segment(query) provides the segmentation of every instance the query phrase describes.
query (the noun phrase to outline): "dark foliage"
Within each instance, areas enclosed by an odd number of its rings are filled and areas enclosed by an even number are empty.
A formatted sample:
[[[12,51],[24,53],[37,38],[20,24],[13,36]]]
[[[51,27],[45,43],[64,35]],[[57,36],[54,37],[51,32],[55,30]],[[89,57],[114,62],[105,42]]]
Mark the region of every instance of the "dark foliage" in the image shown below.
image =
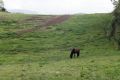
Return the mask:
[[[115,10],[113,12],[113,16],[114,16],[113,20],[111,24],[111,28],[110,32],[109,39],[114,39],[114,40],[118,45],[118,49],[120,49],[120,32],[119,28],[120,30],[119,24],[120,26],[120,0],[117,1],[113,0],[112,0],[114,5],[115,5]]]

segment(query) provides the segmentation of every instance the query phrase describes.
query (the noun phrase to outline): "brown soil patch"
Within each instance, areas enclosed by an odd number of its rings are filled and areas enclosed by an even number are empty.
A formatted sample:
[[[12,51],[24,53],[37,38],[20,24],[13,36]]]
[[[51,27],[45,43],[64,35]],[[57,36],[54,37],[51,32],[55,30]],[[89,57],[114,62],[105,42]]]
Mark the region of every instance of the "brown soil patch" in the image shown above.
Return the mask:
[[[53,16],[47,19],[48,20],[40,18],[36,16],[37,17],[33,17],[29,19],[27,19],[24,21],[23,22],[29,21],[27,22],[32,23],[34,23],[34,21],[38,21],[38,24],[33,27],[33,28],[21,30],[16,32],[16,34],[21,35],[25,33],[32,32],[33,32],[43,27],[47,27],[50,26],[61,23],[67,20],[70,16],[71,15],[64,15],[60,16]],[[41,22],[42,20],[42,24]],[[22,23],[21,21],[20,23]]]

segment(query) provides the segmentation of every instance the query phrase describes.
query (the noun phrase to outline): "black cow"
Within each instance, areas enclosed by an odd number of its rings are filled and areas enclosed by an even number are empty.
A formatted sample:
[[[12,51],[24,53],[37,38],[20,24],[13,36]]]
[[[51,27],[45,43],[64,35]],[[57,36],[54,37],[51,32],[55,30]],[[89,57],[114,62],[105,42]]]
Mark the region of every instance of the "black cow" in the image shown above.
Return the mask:
[[[71,51],[70,58],[72,59],[74,55],[75,58],[76,54],[78,58],[80,54],[80,49],[75,48],[74,47]]]

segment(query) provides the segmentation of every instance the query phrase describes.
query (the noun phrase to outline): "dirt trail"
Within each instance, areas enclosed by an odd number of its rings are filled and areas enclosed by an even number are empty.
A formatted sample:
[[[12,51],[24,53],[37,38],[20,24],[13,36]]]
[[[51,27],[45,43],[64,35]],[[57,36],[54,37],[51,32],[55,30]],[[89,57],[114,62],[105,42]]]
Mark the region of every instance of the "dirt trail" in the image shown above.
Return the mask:
[[[56,16],[48,16],[50,15],[46,16],[42,15],[44,16],[39,15],[41,16],[37,15],[33,15],[35,16],[32,16],[26,19],[22,20],[17,23],[20,25],[30,25],[31,26],[32,24],[33,27],[37,25],[37,26],[42,24],[47,20],[52,18]]]
[[[43,22],[42,24],[40,23],[34,26],[33,28],[30,28],[30,29],[24,29],[24,30],[21,30],[16,32],[17,35],[21,35],[29,32],[33,32],[43,27],[48,27],[48,26],[52,26],[53,25],[61,23],[69,19],[70,15],[62,15],[62,16],[53,16],[54,17],[48,18],[49,19]],[[36,21],[37,20],[39,23],[42,19],[38,18],[38,19],[36,19],[37,17],[34,17],[28,20],[28,21],[34,22],[34,20]],[[35,19],[36,19],[36,20]],[[24,22],[24,21],[23,22]]]

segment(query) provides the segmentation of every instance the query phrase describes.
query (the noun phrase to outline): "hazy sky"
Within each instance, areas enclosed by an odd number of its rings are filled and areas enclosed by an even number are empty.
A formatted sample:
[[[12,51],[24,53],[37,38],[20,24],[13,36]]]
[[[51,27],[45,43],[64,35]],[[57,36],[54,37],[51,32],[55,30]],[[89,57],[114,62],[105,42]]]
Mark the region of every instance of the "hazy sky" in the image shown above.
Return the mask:
[[[113,6],[111,2],[109,1],[111,0],[4,0],[5,7],[9,10],[16,9],[14,10],[19,9],[24,10],[33,11],[37,12],[41,14],[66,14],[81,13],[98,13],[111,12],[113,10]]]

